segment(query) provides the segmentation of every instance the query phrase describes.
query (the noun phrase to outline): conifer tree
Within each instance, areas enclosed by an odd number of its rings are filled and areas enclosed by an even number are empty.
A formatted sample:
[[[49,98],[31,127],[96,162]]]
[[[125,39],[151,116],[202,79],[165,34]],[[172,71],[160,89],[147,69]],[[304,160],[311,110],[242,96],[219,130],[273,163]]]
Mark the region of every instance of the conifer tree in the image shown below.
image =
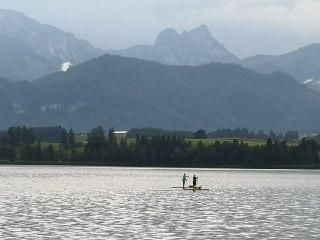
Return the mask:
[[[64,149],[68,148],[68,133],[66,129],[61,127],[60,128],[60,146]]]
[[[74,147],[76,143],[75,138],[75,134],[72,128],[69,130],[68,137],[69,145],[72,149]]]

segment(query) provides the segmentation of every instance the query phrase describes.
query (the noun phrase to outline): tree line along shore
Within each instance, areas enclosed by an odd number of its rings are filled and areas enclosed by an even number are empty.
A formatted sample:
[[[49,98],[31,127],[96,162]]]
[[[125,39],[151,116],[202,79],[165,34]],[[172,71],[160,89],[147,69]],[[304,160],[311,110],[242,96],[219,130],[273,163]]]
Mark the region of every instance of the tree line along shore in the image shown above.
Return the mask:
[[[75,133],[72,129],[68,130],[61,127],[39,128],[29,128],[24,127],[12,127],[5,131],[0,132],[0,164],[70,165],[108,166],[157,167],[178,167],[211,168],[227,167],[238,168],[295,168],[320,169],[320,160],[319,155],[320,145],[316,138],[303,138],[298,140],[299,136],[296,131],[289,131],[284,134],[276,134],[271,131],[267,135],[261,131],[255,133],[246,129],[224,129],[207,133],[201,129],[195,132],[169,131],[149,128],[143,129],[133,129],[129,131],[126,137],[119,138],[112,128],[107,132],[100,126],[85,134]]]

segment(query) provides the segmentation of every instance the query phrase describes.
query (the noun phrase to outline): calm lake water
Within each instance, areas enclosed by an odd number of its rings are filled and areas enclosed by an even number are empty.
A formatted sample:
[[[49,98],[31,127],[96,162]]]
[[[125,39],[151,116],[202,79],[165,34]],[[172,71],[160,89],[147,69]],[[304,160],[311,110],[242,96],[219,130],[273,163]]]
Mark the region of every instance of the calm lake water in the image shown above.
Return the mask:
[[[52,167],[30,166],[17,167],[5,166],[0,168],[0,239],[150,239],[320,239],[320,171],[297,170],[245,170],[167,169],[107,168],[101,167]],[[184,191],[180,189],[175,190],[171,187],[181,185],[184,171],[189,175],[196,173],[199,177],[199,184],[208,187],[211,191]]]

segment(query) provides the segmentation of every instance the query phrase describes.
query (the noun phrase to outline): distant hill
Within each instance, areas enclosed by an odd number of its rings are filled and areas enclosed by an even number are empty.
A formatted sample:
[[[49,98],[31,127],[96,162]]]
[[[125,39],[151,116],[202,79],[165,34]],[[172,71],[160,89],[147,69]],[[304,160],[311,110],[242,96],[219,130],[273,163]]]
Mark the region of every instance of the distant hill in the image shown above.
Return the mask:
[[[169,28],[161,32],[158,36],[153,46],[145,45],[139,45],[123,50],[109,50],[108,53],[121,56],[129,57],[133,57],[146,60],[156,61],[164,64],[175,65],[193,65],[193,66],[205,64],[212,62],[233,63],[237,62],[240,60],[231,53],[220,43],[214,38],[213,38],[206,25],[202,25],[190,31],[185,31],[180,34],[174,29]]]
[[[315,89],[319,88],[320,82],[320,44],[312,44],[289,53],[281,55],[273,56],[269,55],[259,55],[242,60],[242,66],[250,68],[261,73],[270,73],[276,71],[283,71],[289,74],[294,78],[300,82],[312,87]]]
[[[300,82],[313,89],[320,92],[320,44],[313,44],[282,55],[258,55],[241,60],[231,53],[219,42],[211,35],[206,25],[202,25],[190,31],[185,31],[180,34],[174,29],[169,28],[161,32],[153,45],[138,45],[127,49],[119,50],[109,50],[108,53],[116,55],[154,61],[170,65],[184,65],[197,66],[213,62],[241,64],[244,67],[252,69],[257,72],[264,74],[272,73],[278,71],[285,72]]]
[[[61,125],[83,130],[87,130],[99,124],[103,126],[124,129],[147,127],[156,127],[168,129],[193,130],[201,128],[208,129],[246,127],[254,130],[262,128],[268,130],[284,131],[290,129],[298,129],[301,133],[320,130],[320,96],[294,80],[289,76],[282,73],[276,73],[268,75],[261,75],[237,65],[216,63],[195,67],[189,66],[170,66],[148,61],[109,55],[103,56],[75,66],[67,72],[56,73],[31,83],[27,82],[11,82],[5,79],[0,80],[0,127],[6,127],[11,125],[24,124],[31,126],[44,126]]]
[[[76,65],[77,64],[93,58],[103,54],[103,51],[92,46],[86,41],[78,39],[70,33],[48,25],[42,24],[16,11],[0,9],[0,71],[0,76],[16,80],[33,80],[44,76],[56,71],[60,71],[61,64],[68,61]]]

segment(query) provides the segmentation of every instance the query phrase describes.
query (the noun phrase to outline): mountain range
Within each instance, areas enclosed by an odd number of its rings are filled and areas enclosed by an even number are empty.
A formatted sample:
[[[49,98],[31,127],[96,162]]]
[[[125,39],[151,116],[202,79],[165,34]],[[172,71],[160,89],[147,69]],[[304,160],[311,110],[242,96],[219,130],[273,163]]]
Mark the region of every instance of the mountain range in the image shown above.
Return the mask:
[[[311,45],[293,52],[279,56],[257,56],[242,60],[237,58],[212,36],[207,27],[203,25],[190,31],[179,33],[172,29],[167,29],[160,33],[153,46],[140,45],[124,50],[109,50],[110,54],[103,55],[104,51],[94,47],[87,42],[76,38],[71,34],[50,26],[38,23],[22,14],[9,10],[0,10],[0,77],[0,113],[0,128],[16,125],[42,126],[61,125],[82,130],[87,130],[99,124],[106,127],[126,128],[139,127],[158,127],[185,130],[246,127],[255,130],[259,129],[283,131],[295,129],[305,132],[320,131],[320,94],[308,88],[320,89],[318,80],[319,76],[318,45]],[[60,71],[61,63],[67,72]],[[24,81],[14,81],[8,80],[33,80],[32,82]],[[73,65],[69,70],[70,61]]]
[[[148,61],[109,55],[105,55],[73,67],[67,72],[55,73],[33,82],[14,82],[7,80],[0,80],[0,111],[2,115],[0,126],[6,126],[24,124],[35,126],[61,125],[86,130],[99,124],[103,126],[121,128],[143,127],[148,126],[176,129],[221,128],[245,126],[251,129],[272,129],[282,131],[290,129],[295,129],[305,132],[319,130],[320,108],[320,95],[315,93],[283,73],[277,73],[262,75],[238,65],[231,64],[213,63],[196,67],[190,66],[170,66]]]
[[[315,89],[320,89],[320,44],[312,44],[305,47],[296,50],[286,54],[274,56],[270,55],[258,55],[245,59],[240,63],[245,67],[247,67],[261,73],[270,73],[276,71],[282,71],[287,73],[300,82],[305,84]]]
[[[153,46],[145,45],[139,45],[121,50],[109,50],[108,53],[126,57],[135,57],[141,59],[159,62],[164,64],[175,65],[188,65],[195,66],[213,62],[230,63],[236,63],[260,73],[264,74],[279,71],[285,72],[300,82],[315,90],[320,92],[320,44],[313,44],[282,55],[258,55],[241,60],[231,53],[219,42],[212,36],[206,25],[202,25],[190,31],[185,31],[180,34],[174,29],[169,28],[161,32],[158,36]]]
[[[23,14],[12,10],[0,9],[0,76],[6,78],[13,80],[34,80],[60,70],[63,63],[75,65],[106,53],[127,57],[134,57],[140,59],[154,61],[170,65],[186,65],[197,66],[213,62],[228,63],[236,63],[260,73],[271,73],[275,71],[282,71],[287,73],[300,82],[304,83],[308,86],[320,91],[320,58],[318,57],[320,53],[320,44],[313,44],[296,50],[286,54],[276,56],[268,55],[258,55],[241,60],[233,54],[223,45],[212,36],[206,25],[202,25],[190,31],[184,31],[180,33],[170,27],[159,34],[156,39],[154,45],[139,45],[121,50],[110,50],[106,51],[93,47],[89,42],[77,39],[74,35],[52,26],[40,23],[28,17]]]
[[[190,65],[194,66],[201,65],[213,62],[230,63],[240,62],[238,58],[227,50],[224,46],[213,37],[209,31],[206,25],[202,25],[190,31],[185,31],[180,34],[175,30],[171,28],[169,28],[161,32],[157,37],[153,46],[147,45],[139,45],[121,50],[109,50],[108,53],[126,57],[135,57],[141,59],[160,62],[161,63],[171,65]]]
[[[60,70],[61,66],[64,62],[70,62],[73,64],[77,64],[93,58],[103,54],[103,51],[94,47],[87,41],[77,39],[74,35],[49,25],[42,24],[28,17],[21,13],[11,10],[0,9],[0,76],[14,80],[34,80],[49,74]]]
[[[169,28],[161,32],[158,36],[153,46],[145,45],[139,45],[121,50],[109,50],[108,53],[121,56],[130,57],[135,57],[141,59],[160,62],[160,63],[172,65],[187,65],[196,66],[213,62],[230,63],[236,63],[260,73],[264,74],[279,71],[285,72],[300,82],[315,90],[320,92],[320,44],[312,44],[286,54],[274,56],[270,55],[258,55],[241,60],[234,55],[212,36],[206,25],[202,25],[190,31],[185,31],[180,34],[174,29]]]

